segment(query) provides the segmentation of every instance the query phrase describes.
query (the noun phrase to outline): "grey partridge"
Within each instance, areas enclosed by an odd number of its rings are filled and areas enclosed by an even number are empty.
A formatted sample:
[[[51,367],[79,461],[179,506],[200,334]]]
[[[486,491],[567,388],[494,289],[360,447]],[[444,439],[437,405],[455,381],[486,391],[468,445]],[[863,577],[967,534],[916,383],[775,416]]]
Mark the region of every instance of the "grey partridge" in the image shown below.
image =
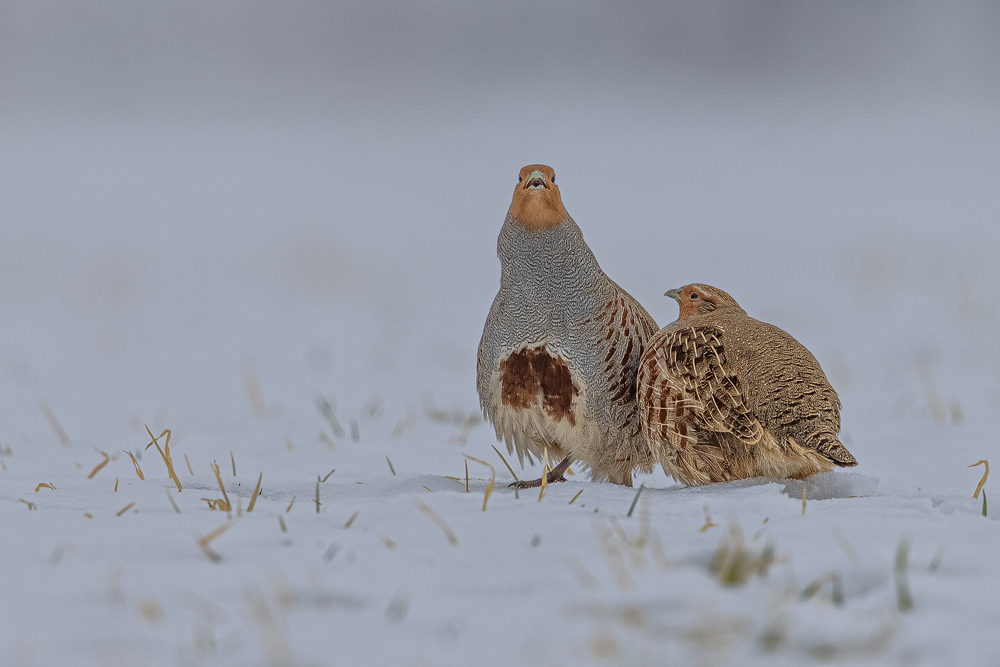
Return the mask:
[[[509,453],[516,450],[519,460],[548,457],[562,462],[546,477],[548,482],[562,481],[566,469],[574,460],[590,471],[593,480],[631,486],[633,470],[651,471],[655,463],[641,430],[636,401],[636,374],[646,342],[659,328],[637,301],[604,274],[579,229],[563,205],[553,169],[543,165],[530,165],[521,169],[511,205],[498,238],[498,255],[501,265],[500,288],[487,319],[479,347],[477,386],[483,413],[494,426],[498,440],[505,440]],[[538,486],[540,479],[519,486]]]
[[[651,339],[642,359],[638,377],[638,401],[643,430],[658,461],[667,474],[689,486],[754,477],[801,478],[839,466],[852,467],[858,463],[838,439],[840,428],[840,401],[815,358],[804,346],[778,327],[750,318],[730,295],[709,285],[693,284],[666,293],[680,303],[680,316]]]

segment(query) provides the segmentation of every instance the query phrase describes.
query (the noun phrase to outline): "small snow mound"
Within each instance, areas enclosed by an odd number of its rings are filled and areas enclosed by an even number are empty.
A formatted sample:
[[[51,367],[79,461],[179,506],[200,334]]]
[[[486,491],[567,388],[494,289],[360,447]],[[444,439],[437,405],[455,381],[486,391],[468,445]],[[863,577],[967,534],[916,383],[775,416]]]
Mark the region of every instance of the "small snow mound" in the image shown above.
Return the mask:
[[[877,495],[879,479],[875,477],[869,476],[854,472],[828,472],[813,475],[804,480],[781,480],[784,485],[782,492],[792,498],[801,498],[803,493],[803,487],[807,488],[807,498],[811,500],[823,500],[827,499],[872,496]]]

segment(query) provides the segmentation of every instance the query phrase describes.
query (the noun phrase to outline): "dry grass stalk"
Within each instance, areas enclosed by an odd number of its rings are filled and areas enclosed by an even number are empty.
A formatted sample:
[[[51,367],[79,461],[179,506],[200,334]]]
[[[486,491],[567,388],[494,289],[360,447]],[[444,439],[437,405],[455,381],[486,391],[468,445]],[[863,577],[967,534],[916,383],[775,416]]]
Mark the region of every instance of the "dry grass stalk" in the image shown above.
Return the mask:
[[[421,501],[415,499],[415,503],[419,510],[429,517],[442,531],[445,535],[448,541],[451,546],[457,546],[458,542],[457,538],[448,524],[430,507]]]
[[[631,517],[641,494],[644,489],[644,485],[642,483],[637,491],[632,503],[627,514],[627,518]]]
[[[254,621],[260,626],[260,634],[268,664],[274,667],[289,667],[296,664],[295,658],[289,642],[281,625],[275,617],[262,593],[256,587],[247,589],[244,593]]]
[[[336,448],[334,442],[325,432],[321,432],[319,435],[320,440],[327,444],[329,450],[333,450]]]
[[[541,482],[538,502],[541,502],[547,488],[547,475],[549,471],[549,460],[547,452],[547,447],[545,447],[543,451],[543,467],[541,477]]]
[[[806,512],[807,502],[807,485],[804,484],[802,494],[802,508],[801,512],[804,517]]]
[[[242,517],[243,512],[242,505],[242,498],[241,496],[237,496],[237,511],[236,513],[238,518]]]
[[[234,456],[232,449],[230,453],[231,455],[231,460],[233,473],[233,477],[236,477],[237,475]]]
[[[494,467],[487,462],[471,456],[466,455],[467,460],[468,459],[486,466],[491,470],[491,476],[485,491],[482,509],[484,513],[487,508],[487,503],[494,489],[495,485],[496,472]]]
[[[29,510],[35,510],[37,509],[37,505],[33,503],[23,499],[19,499],[20,501],[21,502],[27,505]]]
[[[209,533],[204,537],[198,540],[200,545],[207,545],[227,531],[237,522],[231,519]]]
[[[928,568],[929,573],[934,573],[939,569],[945,553],[945,548],[943,545],[939,547]]]
[[[608,519],[614,531],[623,544],[628,544],[629,540],[626,533],[625,533],[624,529],[615,517],[612,516]]]
[[[860,563],[860,558],[856,551],[846,537],[840,530],[835,528],[833,532],[834,537],[838,544],[848,557],[851,562],[855,564]]]
[[[315,400],[316,407],[329,424],[332,432],[335,437],[342,437],[344,433],[343,429],[335,415],[335,408],[323,395],[318,395]]]
[[[493,448],[501,459],[508,470],[516,482],[520,481],[510,465],[508,463],[505,458],[499,450],[493,445]]]
[[[469,436],[471,435],[472,430],[482,423],[482,418],[478,415],[473,413],[467,416],[462,424],[462,429],[460,433],[452,438],[448,441],[461,445],[467,444]]]
[[[260,491],[262,479],[262,472],[261,472],[252,497],[247,509],[248,513],[252,512],[255,505],[256,500]]]
[[[121,511],[117,512],[116,516],[120,517],[136,504],[133,502],[126,505]]]
[[[843,605],[844,601],[843,584],[842,577],[838,571],[831,571],[817,578],[806,587],[802,592],[800,596],[800,601],[806,601],[812,598],[823,586],[827,582],[831,582],[831,596],[833,603],[837,606]]]
[[[448,479],[454,481],[460,485],[463,485],[464,483],[461,478],[450,476],[446,476],[443,478]]]
[[[908,580],[908,567],[907,560],[908,556],[909,542],[906,538],[902,538],[899,543],[896,554],[895,561],[894,574],[897,596],[897,603],[899,611],[904,612],[912,610],[914,606],[913,600],[910,591]]]
[[[294,504],[296,498],[294,495],[285,511],[285,513],[289,513],[292,508]]]
[[[179,493],[182,491],[182,486],[175,472],[169,447],[171,436],[171,432],[168,428],[161,432],[160,436],[154,437],[147,425],[146,429],[152,440],[150,444],[146,446],[146,450],[150,446],[156,446],[157,451],[159,452],[167,468],[169,477],[173,480],[177,487]],[[158,442],[158,438],[165,436],[166,436],[165,444],[163,449],[161,449]]]
[[[283,532],[287,533],[288,531],[287,526],[284,520],[282,515],[279,515],[278,518],[280,527],[282,531]]]
[[[604,529],[602,524],[595,516],[594,529],[597,534],[610,571],[617,587],[622,591],[629,591],[633,586],[633,582],[625,566],[623,557],[613,538],[613,531],[609,529]]]
[[[62,445],[69,448],[73,444],[66,432],[60,424],[47,402],[44,399],[40,401],[40,407],[50,425],[53,429]]]
[[[320,499],[320,482],[318,477],[315,489],[315,500],[314,500],[316,507],[316,513],[319,514],[321,506]]]
[[[423,485],[423,488],[427,489],[428,491],[433,493],[433,492],[430,488],[425,485]]]
[[[416,417],[412,412],[408,412],[406,416],[400,419],[395,426],[392,433],[392,437],[396,439],[402,436],[407,431],[413,428],[416,423]]]
[[[55,486],[49,483],[40,483],[36,486],[35,491],[36,493],[40,491],[40,489],[45,488],[51,489],[52,490],[56,490]]]
[[[396,545],[389,537],[383,534],[381,538],[386,547],[391,550],[395,549]]]
[[[134,455],[128,450],[123,450],[128,454],[132,461],[135,467],[135,469],[140,480],[144,480],[144,475]]]
[[[290,452],[294,450],[294,446],[290,438],[286,437],[285,442],[286,450]]]
[[[172,497],[169,489],[165,489],[168,499],[173,507],[176,513],[180,514],[181,511],[176,503]]]
[[[393,466],[389,457],[386,455],[385,457],[391,472],[394,477],[396,474]]]
[[[266,404],[264,400],[259,380],[252,360],[248,359],[244,362],[244,371],[243,375],[245,392],[246,392],[251,409],[252,414],[257,417],[263,417],[266,413]]]
[[[622,545],[632,561],[632,565],[634,569],[644,569],[647,564],[644,552],[648,537],[642,533],[634,540],[629,539],[624,529],[613,515],[609,520]]]
[[[224,499],[214,499],[201,497],[200,499],[207,502],[211,510],[230,511]]]
[[[116,479],[114,489],[114,493],[117,493],[118,491],[118,487],[119,479],[117,476]]]
[[[194,476],[193,469],[187,456],[185,452],[184,457],[185,461],[189,471],[190,476]]]
[[[698,531],[702,533],[708,530],[713,527],[718,527],[718,524],[713,523],[710,515],[708,505],[702,507],[705,515],[705,524]]]
[[[766,525],[769,521],[769,517],[765,517],[763,521],[762,520],[762,525],[760,529],[751,537],[751,541],[757,541],[766,531]]]
[[[468,461],[464,461],[465,469],[465,492],[468,493],[470,492],[469,477],[468,465]]]
[[[92,519],[93,517],[92,513],[86,512],[85,511],[84,516],[85,518]]]
[[[581,586],[585,589],[592,590],[599,587],[599,582],[586,568],[580,560],[575,556],[569,556],[564,561],[567,568]]]
[[[425,414],[431,421],[442,423],[454,422],[453,414],[445,410],[437,408],[430,393],[425,393],[421,398]],[[464,415],[460,415],[460,421],[464,419]]]
[[[359,514],[359,511],[355,511],[348,519],[344,526],[345,529],[349,529]]]
[[[974,499],[978,499],[980,493],[987,480],[989,473],[989,464],[987,460],[981,460],[976,463],[967,467],[975,467],[981,465],[985,465],[985,471],[977,487],[973,497]]]
[[[222,559],[220,555],[211,548],[210,543],[231,528],[237,522],[230,518],[224,524],[210,532],[206,536],[202,537],[195,533],[196,541],[198,545],[210,560],[214,562],[220,562]]]
[[[223,498],[225,503],[225,511],[231,511],[231,505],[223,483],[221,479],[220,467],[217,463],[213,461],[212,468],[217,480],[219,486],[223,494]]]
[[[582,493],[583,493],[584,489],[581,489],[569,502],[568,504],[571,505],[579,498]]]
[[[636,541],[637,546],[644,549],[650,538],[651,532],[651,499],[647,495],[643,500],[640,512],[640,530],[639,535]]]
[[[945,421],[947,414],[944,405],[937,390],[929,362],[923,359],[918,366],[918,370],[925,393],[927,402],[935,421],[940,422]]]
[[[332,469],[328,474],[321,479],[321,482],[325,483],[330,476],[335,472],[335,469]]]
[[[652,530],[650,535],[649,542],[650,552],[653,560],[657,567],[664,570],[673,568],[678,564],[667,557],[664,547],[657,531]]]
[[[99,471],[105,467],[110,460],[110,456],[105,452],[102,451],[95,448],[95,450],[103,456],[104,460],[95,467],[88,476],[87,479],[92,479]]]

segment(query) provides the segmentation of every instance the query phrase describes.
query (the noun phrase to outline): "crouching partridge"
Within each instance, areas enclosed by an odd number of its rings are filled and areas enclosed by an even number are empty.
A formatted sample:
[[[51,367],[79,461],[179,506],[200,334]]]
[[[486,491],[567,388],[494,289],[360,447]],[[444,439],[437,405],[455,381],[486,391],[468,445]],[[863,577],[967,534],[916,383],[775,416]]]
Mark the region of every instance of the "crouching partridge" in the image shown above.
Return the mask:
[[[640,426],[635,395],[637,368],[647,341],[659,328],[639,303],[604,274],[577,226],[563,205],[553,170],[545,165],[530,165],[521,169],[511,205],[498,239],[498,255],[501,265],[501,285],[484,327],[478,354],[477,386],[483,412],[511,453],[515,449],[523,468],[524,456],[562,460],[547,476],[547,482],[564,481],[563,473],[574,460],[588,468],[594,480],[632,486],[632,470],[651,471],[654,462]],[[523,488],[540,485],[541,479],[517,484]]]
[[[855,466],[858,462],[838,440],[840,401],[814,356],[782,329],[749,317],[730,295],[712,286],[693,284],[665,293],[680,302],[680,316],[653,337],[643,355],[638,376],[638,401],[643,430],[658,461],[666,473],[688,486],[760,476],[775,478],[801,478],[839,466]]]

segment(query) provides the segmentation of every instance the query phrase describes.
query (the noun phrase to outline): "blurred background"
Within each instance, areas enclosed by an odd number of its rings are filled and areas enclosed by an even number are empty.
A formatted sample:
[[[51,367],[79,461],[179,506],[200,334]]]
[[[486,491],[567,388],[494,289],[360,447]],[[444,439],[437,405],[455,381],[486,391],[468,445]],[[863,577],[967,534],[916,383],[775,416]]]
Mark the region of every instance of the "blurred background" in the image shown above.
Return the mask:
[[[276,419],[287,431],[323,423],[312,402],[318,392],[335,399],[343,416],[359,412],[375,395],[393,421],[420,407],[421,395],[475,414],[475,355],[482,326],[500,280],[495,244],[520,166],[539,161],[555,167],[566,204],[607,273],[641,301],[662,326],[677,316],[664,290],[695,281],[714,284],[732,293],[750,314],[785,328],[813,350],[842,396],[845,439],[867,473],[927,487],[930,469],[962,468],[995,447],[992,423],[1000,414],[996,260],[1000,253],[1000,5],[990,2],[453,2],[446,0],[327,2],[91,2],[0,1],[0,441],[18,446],[59,447],[38,402],[45,399],[76,443],[93,444],[136,437],[144,421],[209,434],[253,430],[254,419]],[[494,440],[489,426],[473,436],[484,447]],[[265,405],[254,418],[253,382]]]

